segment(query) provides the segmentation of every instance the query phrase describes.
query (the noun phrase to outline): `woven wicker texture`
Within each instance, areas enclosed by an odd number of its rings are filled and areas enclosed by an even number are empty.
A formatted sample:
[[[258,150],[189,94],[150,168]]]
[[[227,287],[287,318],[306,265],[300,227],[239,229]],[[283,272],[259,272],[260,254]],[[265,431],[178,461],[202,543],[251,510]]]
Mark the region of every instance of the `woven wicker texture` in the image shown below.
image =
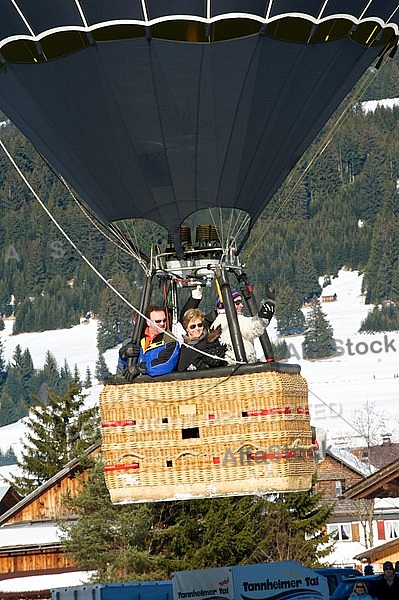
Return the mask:
[[[100,396],[100,407],[102,423],[102,448],[107,486],[113,503],[152,501],[185,498],[266,493],[272,491],[289,491],[309,489],[314,468],[306,381],[298,374],[267,371],[218,378],[163,382],[159,381],[105,387]]]

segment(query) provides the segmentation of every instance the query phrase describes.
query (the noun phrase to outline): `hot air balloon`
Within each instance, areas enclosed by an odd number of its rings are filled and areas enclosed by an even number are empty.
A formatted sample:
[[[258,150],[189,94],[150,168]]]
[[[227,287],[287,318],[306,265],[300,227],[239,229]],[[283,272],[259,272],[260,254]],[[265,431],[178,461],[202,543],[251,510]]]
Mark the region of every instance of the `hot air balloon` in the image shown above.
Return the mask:
[[[35,0],[2,0],[0,31],[0,107],[69,184],[82,202],[146,265],[147,281],[140,308],[141,315],[150,301],[154,278],[168,283],[174,297],[180,286],[217,281],[228,313],[237,365],[201,373],[170,374],[154,382],[145,378],[130,385],[106,385],[100,399],[103,424],[103,450],[108,488],[114,503],[310,489],[313,470],[312,447],[306,385],[298,366],[273,362],[267,335],[263,339],[264,354],[269,361],[247,366],[229,292],[233,276],[254,315],[257,306],[238,254],[256,221],[299,158],[366,69],[396,51],[399,25],[399,3],[395,0],[351,0],[350,9],[344,0],[222,0],[162,2],[158,0]],[[248,215],[247,230],[239,244],[228,235],[224,241],[216,227],[199,225],[194,242],[183,222],[203,209],[243,211]],[[165,228],[169,238],[165,248],[155,244],[149,254],[136,247],[126,222],[147,219]],[[144,319],[138,318],[135,335],[139,335]]]

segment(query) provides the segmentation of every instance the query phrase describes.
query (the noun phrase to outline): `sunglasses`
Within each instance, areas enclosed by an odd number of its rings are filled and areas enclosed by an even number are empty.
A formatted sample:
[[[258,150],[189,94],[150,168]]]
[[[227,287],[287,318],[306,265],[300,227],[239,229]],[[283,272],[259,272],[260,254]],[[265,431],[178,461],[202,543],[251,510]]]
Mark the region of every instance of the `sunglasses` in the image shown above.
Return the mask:
[[[165,319],[162,319],[154,320],[155,323],[158,324],[166,323],[167,321],[166,317]]]
[[[356,589],[364,589],[363,585],[356,585],[356,587],[355,585]]]
[[[204,324],[202,323],[197,323],[189,325],[189,329],[192,330],[194,330],[196,328],[203,328],[204,326]]]
[[[243,301],[241,300],[234,300],[234,303],[237,305],[243,305]]]

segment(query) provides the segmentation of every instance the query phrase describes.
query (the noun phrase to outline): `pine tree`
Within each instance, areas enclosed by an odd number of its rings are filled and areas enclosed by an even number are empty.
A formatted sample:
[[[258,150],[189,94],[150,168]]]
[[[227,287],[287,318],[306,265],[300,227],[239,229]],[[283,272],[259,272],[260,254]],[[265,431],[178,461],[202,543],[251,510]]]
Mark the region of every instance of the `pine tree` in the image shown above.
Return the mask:
[[[99,352],[95,367],[95,374],[98,379],[100,379],[103,374],[109,370],[104,358],[104,355],[100,352]]]
[[[280,335],[288,335],[302,333],[304,329],[305,321],[304,315],[300,309],[299,301],[295,296],[294,290],[290,287],[287,286],[278,294],[277,301],[276,311],[277,325]]]
[[[70,459],[81,457],[86,449],[99,440],[98,408],[84,409],[84,397],[81,393],[81,387],[72,383],[65,395],[61,397],[50,391],[46,402],[35,397],[35,405],[31,407],[27,423],[27,431],[26,440],[23,444],[22,457],[17,463],[23,472],[22,476],[14,476],[11,483],[23,495],[28,494],[58,472]]]
[[[6,366],[4,358],[4,349],[2,340],[0,338],[0,392],[3,385],[6,379],[6,374],[7,376],[6,370]]]
[[[65,536],[63,540],[79,568],[84,570],[97,569],[95,581],[121,581],[131,579],[165,578],[171,571],[280,560],[295,560],[311,568],[332,551],[329,536],[323,532],[334,507],[321,503],[321,496],[306,492],[276,495],[272,497],[251,497],[219,498],[126,506],[112,505],[105,485],[102,464],[98,463],[91,472],[78,497],[64,499],[68,509],[80,514],[77,522],[61,525]]]
[[[60,527],[64,534],[62,538],[68,552],[72,554],[75,562],[84,570],[95,570],[96,574],[92,581],[109,582],[133,580],[163,579],[168,575],[164,557],[154,552],[157,528],[160,524],[159,518],[154,518],[155,505],[141,504],[121,506],[112,504],[104,480],[103,465],[99,461],[90,472],[88,479],[78,497],[65,497],[63,503],[79,515],[77,522],[61,523]]]
[[[3,452],[0,448],[0,466],[9,465],[15,464],[17,462],[17,458],[14,451],[10,446],[6,452]]]
[[[84,387],[86,388],[90,388],[92,385],[91,372],[89,367],[87,367],[86,374],[85,382],[84,383]]]
[[[101,320],[98,327],[97,344],[99,352],[103,352],[110,348],[114,347],[128,337],[131,326],[131,309],[124,303],[108,288],[105,288],[101,293],[101,301],[100,306]],[[125,277],[118,275],[113,280],[113,284],[127,299],[133,299],[133,296],[137,297],[137,290],[133,293],[132,289]]]
[[[22,353],[20,365],[21,369],[22,378],[27,388],[29,387],[29,384],[33,377],[35,372],[33,361],[30,352],[27,347]]]
[[[77,384],[79,384],[80,380],[80,374],[76,362],[74,366],[73,378],[73,382]]]
[[[58,392],[60,384],[60,374],[59,374],[57,361],[50,351],[47,351],[45,357],[45,361],[42,372],[44,381],[48,388],[54,392]]]
[[[70,368],[66,359],[65,358],[63,367],[61,367],[60,372],[60,377],[61,381],[60,386],[61,393],[65,393],[67,390],[70,384],[72,384],[74,380]]]
[[[304,357],[308,359],[315,359],[326,358],[334,354],[336,350],[336,345],[333,336],[333,330],[321,308],[320,300],[314,301],[306,320],[306,325],[307,329],[304,336],[303,349]]]

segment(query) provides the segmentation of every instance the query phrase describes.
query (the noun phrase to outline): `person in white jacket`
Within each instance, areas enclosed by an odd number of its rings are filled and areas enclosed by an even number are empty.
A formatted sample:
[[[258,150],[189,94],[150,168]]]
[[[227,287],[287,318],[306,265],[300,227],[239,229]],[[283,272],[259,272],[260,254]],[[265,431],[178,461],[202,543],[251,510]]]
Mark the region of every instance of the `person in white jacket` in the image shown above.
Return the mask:
[[[248,363],[254,363],[258,360],[256,354],[254,344],[254,340],[264,333],[274,314],[274,303],[266,301],[263,302],[257,315],[251,317],[247,317],[242,314],[243,308],[243,302],[241,294],[235,290],[231,290],[238,318],[238,322],[243,340],[244,347]],[[228,345],[225,357],[229,364],[235,364],[236,360],[232,343],[226,314],[222,302],[219,300],[217,305],[218,315],[212,325],[215,328],[221,325],[222,331],[220,338],[220,343]]]

